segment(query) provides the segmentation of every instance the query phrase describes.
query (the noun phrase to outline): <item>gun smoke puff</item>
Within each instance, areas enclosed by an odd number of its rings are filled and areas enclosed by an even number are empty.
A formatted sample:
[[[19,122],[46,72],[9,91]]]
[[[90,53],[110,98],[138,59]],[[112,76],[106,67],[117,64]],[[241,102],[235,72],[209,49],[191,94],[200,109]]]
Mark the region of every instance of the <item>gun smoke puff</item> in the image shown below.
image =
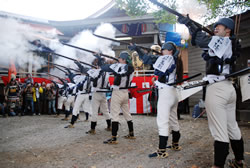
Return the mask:
[[[178,9],[181,13],[185,15],[189,14],[189,17],[194,20],[198,22],[203,21],[204,23],[204,19],[201,18],[207,13],[207,7],[205,5],[199,4],[200,3],[196,0],[191,0],[187,1],[183,0],[182,1],[178,1]],[[176,27],[176,32],[177,32],[181,35],[182,39],[187,40],[188,40],[190,36],[187,27],[185,25],[179,24],[177,22]]]
[[[103,23],[99,26],[98,26],[94,33],[95,34],[102,35],[100,36],[105,36],[111,38],[115,38],[115,34],[116,30],[111,24],[105,23]],[[115,54],[114,52],[111,48],[111,46],[113,43],[112,41],[101,39],[99,37],[97,43],[102,44],[104,45],[98,45],[99,49],[103,54],[108,54],[106,55],[114,56],[115,58]]]
[[[189,31],[188,29],[185,25],[179,24],[177,22],[176,27],[176,32],[178,32],[181,36],[182,39],[187,40],[190,38]]]
[[[91,30],[83,30],[83,31],[79,33],[70,40],[69,44],[79,47],[94,51],[113,56],[115,57],[115,54],[111,47],[112,41],[101,39],[94,36],[93,35]],[[95,58],[92,53],[87,52],[59,44],[58,45],[52,44],[54,45],[50,45],[50,47],[55,47],[50,49],[54,49],[56,53],[64,55],[71,58],[85,62],[91,64]],[[111,24],[105,23],[103,23],[97,27],[94,33],[105,36],[113,38],[115,37],[115,29]],[[54,62],[61,65],[68,67],[74,68],[78,68],[74,63],[73,61],[67,61],[66,62],[64,58],[57,58]]]
[[[0,28],[0,58],[1,60],[0,65],[8,67],[10,59],[11,60],[15,61],[16,65],[22,68],[27,68],[28,64],[28,63],[32,63],[32,67],[35,71],[41,68],[41,64],[44,62],[42,58],[36,55],[32,50],[35,50],[34,46],[29,42],[31,42],[38,39],[36,35],[43,36],[47,33],[39,31],[26,24],[25,24],[20,21],[15,19],[5,18],[0,18],[1,27]]]
[[[182,0],[182,1],[178,3],[178,7],[182,14],[189,14],[189,17],[195,21],[200,22],[202,18],[207,12],[207,8],[204,4],[200,4],[197,0],[187,0],[189,1]]]

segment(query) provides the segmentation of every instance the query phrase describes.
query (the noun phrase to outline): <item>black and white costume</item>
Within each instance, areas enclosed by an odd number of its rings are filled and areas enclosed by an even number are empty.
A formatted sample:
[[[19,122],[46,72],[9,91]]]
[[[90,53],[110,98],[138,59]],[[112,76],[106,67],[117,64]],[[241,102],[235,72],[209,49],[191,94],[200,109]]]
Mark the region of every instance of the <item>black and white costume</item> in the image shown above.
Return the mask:
[[[97,123],[98,111],[102,112],[105,118],[107,123],[107,127],[106,130],[111,130],[111,120],[108,108],[108,106],[106,98],[106,92],[109,88],[109,73],[105,72],[100,69],[89,69],[87,72],[87,73],[91,79],[92,83],[92,101],[91,99],[92,114],[90,120],[91,118],[91,129],[87,132],[85,133],[95,134],[95,128]]]
[[[119,115],[122,110],[122,112],[124,117],[127,122],[129,130],[129,135],[124,137],[133,139],[134,137],[134,133],[133,126],[132,117],[129,111],[128,100],[129,102],[129,95],[128,88],[130,85],[133,78],[133,75],[134,69],[132,65],[128,63],[130,55],[126,52],[121,52],[119,58],[125,60],[126,60],[127,64],[125,63],[118,63],[109,65],[107,64],[101,66],[102,71],[111,72],[114,74],[114,85],[110,88],[112,88],[111,105],[111,111],[110,111],[112,122],[112,138],[107,140],[103,142],[109,144],[117,143],[117,136],[119,120]]]
[[[89,76],[85,75],[81,75],[80,77],[75,80],[78,80],[78,84],[76,86],[76,97],[74,105],[72,114],[71,123],[70,125],[65,127],[66,128],[72,128],[75,126],[73,126],[75,122],[76,121],[82,107],[83,106],[89,107],[90,105],[89,99],[89,95],[91,87],[90,79]]]
[[[227,79],[223,76],[230,73],[230,64],[232,65],[236,59],[236,56],[232,49],[232,43],[230,35],[211,36],[213,37],[208,36],[194,25],[186,18],[180,18],[179,21],[181,23],[186,24],[190,31],[192,38],[193,43],[201,48],[206,49],[202,55],[207,64],[206,71],[207,75],[204,79],[210,83],[207,87],[206,95],[205,100],[205,105],[208,117],[208,122],[210,131],[214,139],[214,165],[218,167],[224,167],[225,161],[229,152],[229,143],[230,143],[235,156],[235,159],[232,167],[237,167],[235,160],[239,162],[240,161],[244,160],[244,150],[243,141],[240,130],[236,121],[236,93],[231,81]],[[223,18],[214,24],[216,29],[219,24],[225,27],[224,32],[226,32],[227,28],[231,30],[232,34],[234,27],[234,20],[227,18]],[[220,28],[218,26],[218,31]]]
[[[76,85],[73,83],[68,83],[68,86],[66,91],[67,99],[65,105],[65,119],[67,119],[69,117],[70,113],[70,108],[72,107],[73,109],[76,95]]]
[[[159,150],[154,153],[149,155],[149,157],[159,157],[164,158],[168,156],[166,152],[167,141],[169,134],[169,129],[172,129],[173,139],[172,146],[174,150],[181,150],[178,144],[180,137],[179,129],[180,130],[177,116],[177,112],[178,100],[176,88],[167,84],[174,83],[176,79],[176,64],[178,53],[179,53],[174,43],[168,42],[162,45],[162,50],[166,50],[173,51],[173,55],[162,55],[164,56],[146,54],[142,51],[135,45],[129,46],[129,49],[137,51],[141,60],[142,60],[144,64],[153,64],[155,71],[155,75],[157,75],[158,79],[155,83],[158,89],[157,117],[157,122],[159,133]]]

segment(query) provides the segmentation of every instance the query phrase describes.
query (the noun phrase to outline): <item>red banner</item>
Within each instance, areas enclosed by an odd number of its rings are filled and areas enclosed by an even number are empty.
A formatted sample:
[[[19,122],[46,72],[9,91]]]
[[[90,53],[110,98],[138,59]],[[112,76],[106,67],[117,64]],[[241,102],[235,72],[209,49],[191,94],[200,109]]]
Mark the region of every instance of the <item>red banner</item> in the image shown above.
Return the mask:
[[[35,82],[40,83],[44,82],[47,83],[51,83],[51,81],[45,78],[32,77],[34,78],[32,78],[35,84]],[[5,86],[6,85],[8,84],[8,76],[3,76],[1,77]],[[28,79],[26,78],[17,78],[16,80],[20,81],[21,83],[25,83],[25,79]]]
[[[150,105],[147,99],[145,99],[145,97],[141,95],[140,96],[136,95],[138,96],[136,99],[136,104],[131,104],[135,101],[130,101],[130,106],[134,106],[135,108],[135,110],[133,110],[130,108],[131,113],[141,114],[145,113],[149,113],[150,112],[150,108],[149,110],[145,107],[150,106]],[[152,84],[152,78],[154,77],[158,78],[155,76],[144,76],[140,77],[134,77],[132,81],[132,86],[136,86],[138,87],[134,90],[142,90],[146,88],[150,88],[150,87]],[[110,83],[112,86],[114,79],[114,77],[110,77]],[[136,112],[133,112],[134,111]]]

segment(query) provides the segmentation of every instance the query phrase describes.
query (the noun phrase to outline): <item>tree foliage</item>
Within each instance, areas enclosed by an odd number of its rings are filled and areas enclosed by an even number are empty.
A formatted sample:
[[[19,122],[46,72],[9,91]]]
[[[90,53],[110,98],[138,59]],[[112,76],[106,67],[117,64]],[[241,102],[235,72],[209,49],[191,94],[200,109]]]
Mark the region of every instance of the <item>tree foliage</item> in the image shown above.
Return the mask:
[[[120,9],[124,9],[129,16],[141,16],[147,14],[147,12],[149,8],[148,3],[144,0],[116,0],[116,3],[117,5]]]
[[[159,8],[155,9],[156,8],[151,8],[154,6],[147,0],[116,0],[116,3],[119,8],[125,10],[128,15],[133,17],[137,16],[141,16],[145,15],[149,12],[152,13],[155,18],[156,23],[170,23],[172,24],[176,22],[176,17],[166,11]],[[166,4],[168,4],[169,7],[173,9],[176,9],[176,0],[159,0],[159,2]]]
[[[214,19],[218,17],[227,17],[231,16],[235,14],[241,13],[245,11],[250,9],[250,1],[246,0],[198,0],[199,3],[202,4],[206,5],[207,9],[207,13],[204,17],[206,21],[208,21]],[[158,10],[152,10],[153,5],[148,1],[150,0],[116,0],[117,6],[122,9],[124,9],[129,16],[141,16],[146,14],[150,12],[151,14],[152,12],[156,19],[157,24],[158,23],[175,23],[177,18],[173,15],[159,8],[156,9]],[[177,0],[158,0],[158,1],[172,9],[176,10],[176,6]]]
[[[160,8],[157,9],[159,10],[154,11],[153,14],[156,19],[156,23],[168,23],[172,24],[176,23],[176,16]],[[166,0],[162,2],[167,4],[169,8],[176,10],[176,0]]]
[[[214,19],[218,17],[229,17],[233,15],[238,14],[250,9],[250,1],[246,0],[198,0],[200,3],[205,4],[208,10],[207,15],[206,13],[205,19],[208,21],[212,19]]]

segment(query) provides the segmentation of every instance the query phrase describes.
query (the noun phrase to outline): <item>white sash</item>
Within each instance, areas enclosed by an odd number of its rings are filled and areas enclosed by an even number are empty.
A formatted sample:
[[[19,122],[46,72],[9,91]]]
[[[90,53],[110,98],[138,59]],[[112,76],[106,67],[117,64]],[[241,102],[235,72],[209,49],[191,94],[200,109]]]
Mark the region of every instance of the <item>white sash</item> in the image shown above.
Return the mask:
[[[229,37],[225,37],[213,36],[211,41],[210,41],[208,45],[210,49],[209,50],[209,55],[212,56],[218,56],[220,58],[225,57],[224,59],[228,57],[228,56],[225,55],[231,55],[232,51],[231,44],[231,39],[230,41]],[[231,50],[231,54],[230,52]]]
[[[101,69],[91,69],[87,71],[87,72],[91,78],[95,78],[94,79],[98,77],[100,73]]]
[[[172,65],[174,60],[173,57],[173,56],[166,55],[164,56],[160,56],[156,61],[154,65],[153,64],[154,69],[156,69],[164,73],[166,72],[166,71],[170,66],[171,65]]]
[[[115,63],[117,64],[113,64],[109,67],[118,74],[122,74],[126,73],[126,69],[125,69],[127,65],[128,64]]]

